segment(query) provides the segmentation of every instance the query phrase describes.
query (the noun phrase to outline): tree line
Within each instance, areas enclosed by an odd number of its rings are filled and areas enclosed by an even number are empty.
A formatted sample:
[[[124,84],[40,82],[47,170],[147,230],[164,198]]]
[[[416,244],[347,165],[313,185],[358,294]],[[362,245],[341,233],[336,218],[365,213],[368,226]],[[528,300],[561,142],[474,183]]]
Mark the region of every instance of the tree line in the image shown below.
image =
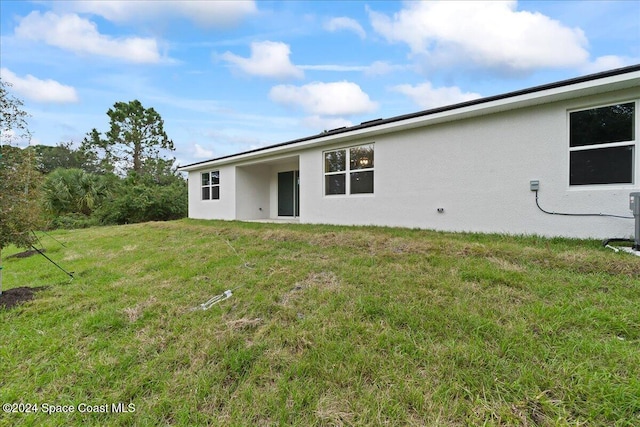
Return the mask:
[[[109,129],[103,132],[92,129],[80,144],[61,142],[56,146],[28,145],[31,136],[27,122],[28,115],[22,108],[22,101],[9,93],[9,85],[0,80],[0,123],[2,133],[0,143],[0,250],[11,242],[23,247],[31,242],[30,232],[40,229],[85,227],[89,226],[178,219],[187,216],[187,184],[174,167],[175,159],[166,156],[175,150],[172,140],[167,137],[161,115],[152,108],[145,108],[139,101],[117,102],[107,112],[110,121]],[[19,149],[17,142],[27,147]]]

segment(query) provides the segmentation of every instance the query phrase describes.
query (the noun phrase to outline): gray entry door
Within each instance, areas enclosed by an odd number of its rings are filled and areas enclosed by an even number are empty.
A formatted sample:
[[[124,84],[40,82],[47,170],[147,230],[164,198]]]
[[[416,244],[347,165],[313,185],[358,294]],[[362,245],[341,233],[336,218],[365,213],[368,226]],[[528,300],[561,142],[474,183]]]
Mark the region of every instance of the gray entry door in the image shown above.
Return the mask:
[[[287,171],[278,173],[278,216],[299,216],[299,171]]]

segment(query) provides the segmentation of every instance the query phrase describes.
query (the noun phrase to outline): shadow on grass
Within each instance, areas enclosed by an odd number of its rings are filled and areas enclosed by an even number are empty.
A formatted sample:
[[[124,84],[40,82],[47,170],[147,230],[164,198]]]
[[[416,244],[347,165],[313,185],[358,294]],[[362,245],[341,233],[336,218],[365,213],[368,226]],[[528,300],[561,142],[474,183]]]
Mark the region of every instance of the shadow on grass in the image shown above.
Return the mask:
[[[27,258],[39,253],[35,250],[27,250],[22,252],[11,255],[6,257],[6,259],[17,258]],[[45,252],[45,249],[42,249],[41,252]]]

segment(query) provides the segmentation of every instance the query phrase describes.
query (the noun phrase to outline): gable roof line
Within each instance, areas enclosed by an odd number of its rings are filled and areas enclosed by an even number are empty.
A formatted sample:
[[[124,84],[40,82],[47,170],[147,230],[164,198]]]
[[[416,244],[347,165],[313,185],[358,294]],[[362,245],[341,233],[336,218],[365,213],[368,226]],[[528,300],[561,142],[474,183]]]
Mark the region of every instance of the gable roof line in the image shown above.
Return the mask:
[[[185,171],[201,165],[235,157],[239,157],[264,151],[331,136],[379,126],[391,123],[398,122],[471,107],[516,97],[564,87],[615,76],[640,71],[640,64],[620,68],[546,84],[536,86],[529,88],[458,103],[391,117],[390,118],[369,120],[353,126],[339,128],[292,140],[242,152],[223,156],[186,165],[177,169]]]

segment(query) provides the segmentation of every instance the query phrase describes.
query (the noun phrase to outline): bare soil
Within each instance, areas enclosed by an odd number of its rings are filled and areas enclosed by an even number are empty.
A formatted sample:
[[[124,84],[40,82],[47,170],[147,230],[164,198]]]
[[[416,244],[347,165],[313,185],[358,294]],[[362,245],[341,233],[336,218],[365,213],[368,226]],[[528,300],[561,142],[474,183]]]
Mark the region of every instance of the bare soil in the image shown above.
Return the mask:
[[[35,293],[46,288],[47,287],[19,287],[6,290],[4,290],[0,296],[0,308],[8,309],[27,301],[33,299]],[[6,259],[13,258],[26,258],[34,255],[38,253],[36,250],[27,250],[6,257]],[[44,248],[40,251],[44,252]]]
[[[17,305],[27,301],[31,300],[36,292],[46,289],[46,287],[16,287],[18,288],[13,288],[3,291],[0,297],[0,308],[9,309]]]

